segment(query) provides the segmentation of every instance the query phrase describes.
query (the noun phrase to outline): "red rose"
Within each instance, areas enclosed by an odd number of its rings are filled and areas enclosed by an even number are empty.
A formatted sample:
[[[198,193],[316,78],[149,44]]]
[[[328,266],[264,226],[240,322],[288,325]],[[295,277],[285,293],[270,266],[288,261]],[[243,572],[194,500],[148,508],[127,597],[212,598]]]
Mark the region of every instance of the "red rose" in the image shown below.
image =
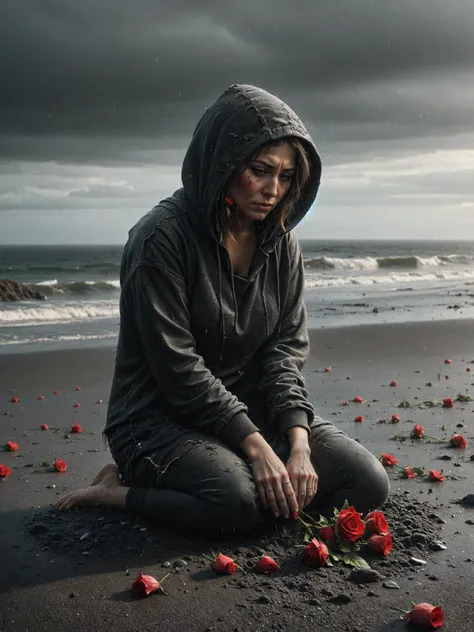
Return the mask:
[[[403,470],[403,477],[406,478],[410,479],[416,477],[417,475],[413,470],[411,467],[405,467]]]
[[[366,523],[366,527],[368,531],[374,534],[381,535],[385,535],[389,533],[389,528],[385,517],[383,512],[379,510],[368,513],[365,518]]]
[[[49,426],[46,424],[42,424],[40,427],[41,429],[45,431],[49,430]]]
[[[39,400],[44,400],[44,396],[40,395],[36,398]]]
[[[77,386],[75,390],[77,391],[81,391],[81,387]]]
[[[328,554],[328,550],[326,545],[322,542],[318,541],[317,539],[313,538],[309,544],[305,547],[304,552],[304,560],[307,565],[316,568],[323,566],[326,562]]]
[[[469,368],[468,366],[466,369],[466,372],[470,372],[471,370],[470,366]]]
[[[9,441],[6,445],[6,450],[11,452],[16,451],[20,448],[19,447],[17,443]]]
[[[448,408],[454,407],[454,402],[453,398],[449,397],[445,397],[447,398],[443,398],[443,407]]]
[[[412,430],[411,434],[412,438],[422,438],[425,432],[424,427],[418,424],[415,424]]]
[[[338,515],[336,521],[336,530],[338,534],[344,542],[354,542],[362,536],[365,530],[365,525],[361,518],[361,514],[357,512],[353,506],[349,507],[349,508],[341,510]]]
[[[391,387],[396,387],[398,386],[398,382],[396,380],[392,380],[390,384]]]
[[[66,462],[62,459],[56,459],[54,463],[54,469],[58,472],[63,472],[67,470],[67,466]]]
[[[373,535],[369,538],[368,543],[371,551],[379,555],[388,556],[391,550],[392,546],[392,535],[390,533],[383,535]]]
[[[330,526],[324,526],[320,528],[319,534],[321,538],[325,541],[330,541],[334,539],[335,534],[334,529]]]
[[[364,399],[363,398],[359,396],[355,396],[353,401],[357,403],[363,403],[364,401]]]
[[[394,455],[387,453],[383,453],[380,458],[382,465],[387,466],[393,466],[398,464],[398,460]]]
[[[427,603],[420,603],[413,606],[411,611],[403,615],[403,618],[407,621],[424,630],[432,630],[440,627],[443,625],[444,617],[441,607],[432,605]]]
[[[346,400],[345,399],[342,403],[343,406],[348,406],[349,404],[350,403]]]
[[[271,557],[264,555],[259,560],[256,566],[256,571],[263,574],[267,574],[272,573],[278,570],[279,566]]]
[[[82,433],[82,427],[77,423],[76,423],[72,425],[71,428],[70,432],[73,433]]]
[[[73,408],[78,408],[80,407],[80,403],[77,403],[77,402],[73,404]]]
[[[148,575],[144,575],[141,571],[138,577],[132,584],[132,592],[137,595],[145,597],[159,590],[162,584],[153,577]]]
[[[430,470],[429,473],[429,479],[432,481],[444,481],[444,477],[443,476],[439,471],[435,470]]]
[[[467,442],[463,435],[455,434],[450,439],[450,445],[451,445],[456,448],[466,448],[467,446]]]
[[[445,359],[444,363],[447,364],[452,364],[452,360],[448,358],[446,359]]]
[[[59,395],[61,393],[59,392],[61,391],[58,390],[54,391],[55,396],[56,395]]]
[[[364,422],[364,417],[359,415],[360,416],[356,416],[354,420],[355,422],[359,422],[360,423]]]
[[[20,401],[18,397],[12,397],[10,401],[12,402],[10,403],[19,403],[19,401]]]
[[[95,403],[100,404],[104,403],[102,402],[104,401],[100,399]]]
[[[332,370],[331,367],[326,367],[325,370],[326,373],[332,372],[330,371]]]
[[[12,471],[8,466],[0,464],[0,477],[5,478],[7,478],[12,472]]]
[[[400,416],[397,414],[393,414],[391,418],[391,422],[393,423],[397,423],[400,422]]]
[[[212,567],[214,571],[220,574],[232,574],[236,572],[237,566],[233,559],[220,553],[219,553],[213,563]]]

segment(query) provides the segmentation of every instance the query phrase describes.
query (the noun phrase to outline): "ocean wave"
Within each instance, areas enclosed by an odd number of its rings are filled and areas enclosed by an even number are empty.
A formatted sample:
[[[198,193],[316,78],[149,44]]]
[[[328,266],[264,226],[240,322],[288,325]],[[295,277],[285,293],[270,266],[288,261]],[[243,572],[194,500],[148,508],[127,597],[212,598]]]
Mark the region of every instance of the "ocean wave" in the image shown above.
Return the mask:
[[[305,284],[306,288],[341,287],[355,285],[376,285],[414,283],[433,281],[441,281],[456,280],[470,278],[474,278],[474,270],[470,271],[462,270],[453,270],[433,273],[409,272],[393,273],[388,275],[372,276],[368,275],[352,276],[316,276],[306,275]]]
[[[116,338],[118,334],[111,332],[106,332],[99,334],[79,334],[67,335],[49,336],[37,337],[23,338],[16,336],[10,339],[0,339],[0,346],[36,343],[61,342],[74,341],[102,340],[107,339]]]
[[[30,288],[47,296],[52,296],[56,294],[75,294],[80,295],[120,290],[120,280],[117,279],[113,280],[87,281],[60,282],[56,279],[52,279],[39,282],[27,284]]]
[[[112,301],[102,301],[104,302],[64,304],[60,305],[48,304],[32,307],[28,306],[16,307],[3,310],[0,310],[0,326],[27,326],[49,324],[79,322],[91,320],[110,318],[119,316],[119,309],[118,302]]]
[[[423,257],[415,255],[379,257],[372,257],[368,256],[359,258],[342,258],[322,256],[318,257],[313,257],[304,259],[305,268],[311,270],[317,269],[324,270],[357,270],[362,271],[366,270],[389,269],[416,269],[430,267],[461,265],[474,265],[474,257],[463,255],[451,254],[453,255]]]

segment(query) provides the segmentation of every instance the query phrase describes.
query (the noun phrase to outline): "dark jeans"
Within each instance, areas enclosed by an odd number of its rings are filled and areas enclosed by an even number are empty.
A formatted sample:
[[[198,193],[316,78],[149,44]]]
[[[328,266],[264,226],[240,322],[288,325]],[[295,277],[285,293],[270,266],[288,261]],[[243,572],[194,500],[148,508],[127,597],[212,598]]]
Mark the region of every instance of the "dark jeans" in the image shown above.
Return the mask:
[[[165,470],[155,467],[152,454],[143,458],[135,469],[131,480],[125,482],[131,486],[126,498],[127,508],[130,513],[178,529],[189,526],[190,530],[208,532],[243,533],[258,529],[271,514],[262,510],[250,468],[243,454],[238,455],[214,438],[198,432],[185,436],[182,445],[174,451]],[[304,511],[332,515],[334,507],[341,507],[346,499],[357,511],[364,513],[382,504],[389,495],[389,481],[384,468],[372,453],[330,423],[320,420],[311,428],[310,443],[313,465],[319,477],[318,491],[312,503]],[[289,441],[265,437],[284,463],[289,455]]]

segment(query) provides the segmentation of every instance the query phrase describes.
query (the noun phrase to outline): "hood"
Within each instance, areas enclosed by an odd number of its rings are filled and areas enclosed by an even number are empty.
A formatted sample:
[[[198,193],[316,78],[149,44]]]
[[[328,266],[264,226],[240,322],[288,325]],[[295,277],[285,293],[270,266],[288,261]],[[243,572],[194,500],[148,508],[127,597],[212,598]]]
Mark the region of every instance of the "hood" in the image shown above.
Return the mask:
[[[224,185],[235,169],[243,163],[246,158],[265,143],[291,136],[296,137],[302,141],[308,153],[311,166],[310,178],[299,199],[295,204],[287,222],[287,231],[292,230],[303,218],[309,210],[316,197],[320,182],[321,172],[321,159],[309,134],[296,114],[279,98],[255,86],[234,84],[224,91],[206,110],[199,121],[184,159],[182,170],[182,180],[185,196],[190,206],[197,215],[199,223],[216,238],[216,229],[215,214],[217,210],[218,201]]]

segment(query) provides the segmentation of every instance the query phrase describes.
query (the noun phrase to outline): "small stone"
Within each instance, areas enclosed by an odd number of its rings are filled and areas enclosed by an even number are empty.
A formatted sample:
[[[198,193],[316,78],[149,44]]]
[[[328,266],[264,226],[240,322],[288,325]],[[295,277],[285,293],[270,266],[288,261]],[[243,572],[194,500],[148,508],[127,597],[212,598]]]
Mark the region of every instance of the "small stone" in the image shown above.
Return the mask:
[[[69,595],[69,598],[75,598],[76,596],[77,595],[73,592],[72,591]]]
[[[82,551],[82,555],[85,556],[89,556],[90,554],[90,552],[88,551]]]
[[[323,588],[321,591],[321,593],[325,596],[329,597],[333,597],[335,596],[334,592],[327,588]]]
[[[474,506],[474,494],[469,494],[465,496],[459,501],[457,501],[461,504],[472,506]]]
[[[330,598],[327,600],[331,603],[338,605],[342,605],[352,602],[352,596],[346,593],[341,593]]]
[[[371,597],[378,596],[376,592],[371,590],[369,592],[368,590],[367,596]]]
[[[90,535],[90,533],[84,533],[79,539],[79,541],[83,541],[87,539]]]
[[[411,534],[409,539],[412,544],[427,544],[429,541],[429,536],[423,533],[415,533]]]
[[[439,579],[439,577],[435,575],[429,575],[428,578],[429,580],[434,581],[438,581]]]
[[[188,565],[187,562],[182,559],[179,559],[174,561],[173,566],[176,568],[182,568],[187,566]]]
[[[383,585],[384,588],[391,589],[400,589],[400,586],[395,582],[390,580],[388,581],[384,581],[382,585]]]
[[[474,521],[471,519],[467,519],[465,522],[465,524],[472,525],[474,525]]]
[[[262,595],[257,598],[258,599],[247,598],[247,600],[257,604],[268,604],[272,603],[272,602],[269,596],[265,595]]]
[[[414,557],[410,557],[410,562],[411,562],[416,565],[423,565],[427,564],[427,562],[419,558]]]
[[[51,485],[47,485],[46,488],[49,489],[55,489],[56,487],[56,485],[54,484],[49,484]]]
[[[371,569],[354,569],[349,576],[349,580],[359,584],[371,583],[379,581],[383,578],[378,571]]]
[[[313,606],[318,607],[322,604],[321,603],[319,600],[315,598],[311,598],[306,602],[307,604]]]
[[[440,458],[439,456],[440,460],[447,461],[451,461],[452,459],[453,458],[449,455],[442,455]]]
[[[447,550],[447,547],[445,544],[438,540],[435,540],[431,542],[430,541],[429,546],[430,550],[435,551]]]
[[[46,524],[42,523],[36,523],[30,528],[29,533],[32,535],[42,535],[48,533],[50,529]]]
[[[166,568],[170,568],[171,567],[171,563],[168,561],[166,561],[162,563],[162,567]]]

